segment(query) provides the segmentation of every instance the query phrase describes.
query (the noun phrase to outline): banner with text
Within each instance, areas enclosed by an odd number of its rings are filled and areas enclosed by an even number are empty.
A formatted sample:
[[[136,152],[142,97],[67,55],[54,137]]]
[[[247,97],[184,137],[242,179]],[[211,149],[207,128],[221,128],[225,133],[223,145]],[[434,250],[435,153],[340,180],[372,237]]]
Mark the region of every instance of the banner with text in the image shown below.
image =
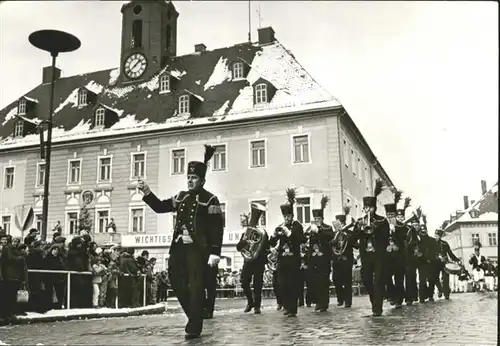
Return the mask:
[[[165,233],[163,234],[147,234],[123,235],[121,238],[121,247],[169,247],[172,241],[173,233]],[[238,231],[224,232],[223,241],[223,245],[236,245],[239,241],[243,232],[242,230]]]

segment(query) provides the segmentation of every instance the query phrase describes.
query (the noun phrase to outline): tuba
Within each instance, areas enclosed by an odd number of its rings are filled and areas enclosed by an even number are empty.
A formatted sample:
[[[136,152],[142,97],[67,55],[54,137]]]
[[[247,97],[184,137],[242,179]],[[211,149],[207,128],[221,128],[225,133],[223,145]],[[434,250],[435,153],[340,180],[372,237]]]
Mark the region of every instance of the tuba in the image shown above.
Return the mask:
[[[262,204],[256,203],[251,203],[251,214],[248,226],[243,236],[243,240],[246,240],[247,243],[245,247],[241,249],[241,253],[245,261],[253,261],[262,253],[265,239],[265,231],[257,227],[258,222],[263,213],[267,210]]]
[[[354,226],[354,221],[355,220],[351,219],[351,223],[346,225],[342,227],[341,223],[337,220],[333,221],[333,225],[336,231],[335,237],[332,239],[331,243],[333,254],[337,256],[342,256],[346,249],[348,244],[349,238],[347,231],[350,227]]]
[[[278,249],[279,245],[275,246],[277,247],[271,248],[270,252],[267,257],[267,264],[268,268],[272,271],[276,271],[278,266]]]

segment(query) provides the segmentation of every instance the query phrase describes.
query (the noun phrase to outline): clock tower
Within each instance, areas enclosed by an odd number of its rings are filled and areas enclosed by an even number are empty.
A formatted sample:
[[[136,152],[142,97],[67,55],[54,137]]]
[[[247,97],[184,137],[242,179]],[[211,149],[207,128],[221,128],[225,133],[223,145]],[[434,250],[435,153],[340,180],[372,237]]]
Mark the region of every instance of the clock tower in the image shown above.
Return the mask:
[[[179,15],[171,1],[159,0],[131,1],[122,6],[122,34],[120,68],[120,83],[130,83],[147,80],[165,66],[168,58],[176,55],[177,23],[177,19]]]

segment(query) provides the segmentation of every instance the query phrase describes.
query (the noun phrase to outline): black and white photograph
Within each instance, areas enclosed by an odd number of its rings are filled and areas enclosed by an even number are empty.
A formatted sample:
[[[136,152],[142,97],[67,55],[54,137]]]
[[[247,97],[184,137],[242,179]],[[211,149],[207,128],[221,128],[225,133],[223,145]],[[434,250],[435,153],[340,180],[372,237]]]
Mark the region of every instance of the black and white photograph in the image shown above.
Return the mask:
[[[143,0],[121,1],[10,1],[0,1],[0,345],[498,345],[498,240],[499,72],[498,2],[481,1],[277,1]]]

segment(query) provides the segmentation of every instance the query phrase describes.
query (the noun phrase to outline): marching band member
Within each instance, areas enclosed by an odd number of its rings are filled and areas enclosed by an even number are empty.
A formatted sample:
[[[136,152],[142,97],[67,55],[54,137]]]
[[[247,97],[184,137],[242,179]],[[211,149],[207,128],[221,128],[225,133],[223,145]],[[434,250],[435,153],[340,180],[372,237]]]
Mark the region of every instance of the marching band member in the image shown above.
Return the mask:
[[[300,254],[301,258],[300,275],[298,279],[298,306],[303,308],[304,304],[304,292],[305,294],[305,302],[307,307],[311,307],[311,304],[315,303],[315,299],[313,296],[314,290],[311,285],[308,268],[308,248],[307,243],[310,237],[310,231],[305,231],[304,235],[306,242],[300,245]]]
[[[345,304],[345,308],[350,308],[352,304],[352,282],[353,280],[352,269],[354,261],[353,249],[354,245],[352,236],[346,232],[345,244],[339,244],[339,249],[336,248],[336,239],[341,237],[339,234],[342,228],[346,227],[346,219],[349,217],[350,207],[346,205],[343,209],[345,214],[339,214],[334,217],[340,225],[334,228],[334,237],[333,244],[334,246],[332,258],[332,281],[334,282],[337,299],[337,306],[341,306]],[[340,248],[345,245],[345,250]]]
[[[328,310],[329,304],[329,284],[331,253],[330,243],[334,235],[332,227],[324,223],[324,210],[329,200],[327,196],[321,197],[321,208],[312,210],[314,222],[310,227],[310,233],[308,251],[308,267],[310,282],[307,289],[312,288],[314,291],[313,295],[315,299],[315,311],[324,312]]]
[[[422,214],[422,220],[423,222],[420,226],[420,247],[423,255],[418,269],[419,271],[419,299],[420,303],[425,303],[425,300],[434,301],[434,297],[433,297],[436,284],[435,277],[436,279],[435,271],[438,252],[438,247],[436,239],[428,235],[426,217],[426,215]]]
[[[363,218],[359,219],[355,227],[356,237],[360,242],[360,251],[362,266],[361,270],[364,285],[369,295],[372,306],[372,310],[373,316],[381,316],[383,311],[383,302],[386,280],[385,270],[386,262],[386,249],[389,244],[389,223],[385,217],[376,214],[377,206],[377,198],[384,188],[383,180],[377,179],[374,190],[374,196],[363,196],[363,208],[366,214]]]
[[[285,316],[295,317],[297,313],[298,299],[298,291],[297,278],[300,273],[300,244],[305,243],[305,239],[302,225],[294,219],[293,207],[295,202],[295,189],[287,189],[286,191],[288,202],[280,206],[282,214],[284,219],[284,223],[277,227],[273,235],[269,238],[270,245],[274,247],[279,243],[278,252],[278,285],[283,289],[281,290]]]
[[[188,163],[187,180],[188,191],[182,191],[169,199],[161,200],[151,191],[147,183],[141,180],[138,183],[138,189],[144,193],[143,200],[157,213],[177,212],[177,217],[170,252],[168,268],[173,290],[188,319],[185,329],[185,339],[192,339],[200,337],[203,325],[204,297],[204,275],[206,262],[212,267],[216,267],[220,259],[223,235],[223,219],[219,201],[216,196],[204,189],[207,165],[216,150],[212,147],[205,145],[205,151],[204,162],[192,161]]]
[[[245,313],[250,312],[253,308],[255,314],[261,314],[261,309],[263,278],[264,272],[267,261],[268,247],[268,243],[269,239],[266,231],[257,228],[258,222],[265,209],[263,205],[256,203],[252,203],[250,217],[243,215],[246,219],[243,224],[246,229],[237,245],[237,251],[241,252],[244,258],[244,262],[241,274],[241,285],[244,293],[247,299],[247,305],[244,311]],[[253,277],[253,295],[250,285]],[[253,237],[260,239],[256,242]]]
[[[449,300],[450,292],[449,274],[445,270],[445,264],[449,262],[450,258],[454,262],[459,262],[459,258],[455,256],[451,250],[450,245],[446,241],[442,239],[444,232],[442,229],[437,229],[435,232],[435,236],[438,246],[438,256],[440,260],[437,264],[437,268],[435,281],[439,283],[439,279],[440,273],[442,278],[442,292],[446,300]],[[441,296],[441,290],[439,294]]]
[[[394,194],[394,203],[384,205],[387,219],[388,218],[390,225],[390,233],[389,244],[387,248],[388,271],[387,294],[391,302],[398,309],[402,307],[402,303],[405,296],[404,282],[406,266],[404,252],[404,244],[406,236],[406,228],[396,227],[397,223],[396,219],[397,211],[397,205],[400,200],[403,191],[397,190]]]
[[[480,255],[480,253],[481,243],[476,239],[474,243],[474,254],[471,255],[469,260],[469,264],[472,265],[472,269],[474,269],[477,267],[483,267],[486,260],[484,256]]]

